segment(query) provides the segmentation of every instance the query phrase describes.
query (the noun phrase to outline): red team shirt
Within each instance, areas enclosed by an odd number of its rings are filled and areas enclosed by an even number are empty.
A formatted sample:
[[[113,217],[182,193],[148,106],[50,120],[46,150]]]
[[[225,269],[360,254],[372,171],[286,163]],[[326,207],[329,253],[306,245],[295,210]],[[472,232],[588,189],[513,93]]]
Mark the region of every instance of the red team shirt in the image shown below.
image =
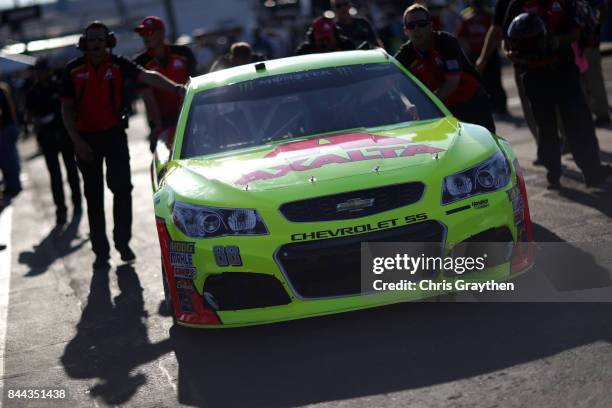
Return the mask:
[[[95,68],[89,58],[85,56],[75,59],[68,63],[63,72],[61,95],[62,100],[71,100],[75,102],[76,118],[76,127],[81,132],[95,132],[107,130],[119,126],[122,108],[123,97],[122,93],[124,80],[129,79],[136,81],[137,76],[144,70],[140,66],[121,56],[107,53],[102,63]]]
[[[186,84],[191,76],[196,76],[196,61],[191,50],[187,46],[166,45],[166,58],[162,59],[155,58],[148,52],[144,52],[135,58],[135,62],[146,69],[156,71],[162,74],[173,81],[180,84]],[[164,92],[153,88],[154,95],[157,102],[162,120],[177,120],[180,111],[181,101],[179,96],[173,92]]]
[[[429,51],[425,53],[420,52],[409,42],[403,45],[394,57],[432,91],[438,89],[445,81],[447,75],[460,75],[460,81],[456,90],[443,102],[450,107],[467,101],[473,97],[481,87],[477,75],[461,49],[457,40],[450,33],[433,31]]]

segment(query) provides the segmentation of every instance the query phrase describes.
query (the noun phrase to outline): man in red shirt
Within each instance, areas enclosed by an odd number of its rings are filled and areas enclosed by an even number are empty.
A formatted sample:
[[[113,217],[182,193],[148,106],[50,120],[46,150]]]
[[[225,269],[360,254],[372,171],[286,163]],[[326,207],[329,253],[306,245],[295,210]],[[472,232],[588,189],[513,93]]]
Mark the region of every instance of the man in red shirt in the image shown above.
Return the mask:
[[[478,124],[494,132],[495,127],[491,112],[488,97],[482,88],[477,73],[463,52],[456,38],[447,32],[433,31],[429,12],[423,5],[415,4],[406,9],[404,16],[404,28],[409,41],[401,47],[395,57],[399,62],[422,82],[441,99],[454,116],[465,122]]]
[[[354,50],[355,46],[352,41],[340,33],[339,27],[335,24],[334,20],[324,17],[317,17],[312,23],[306,34],[306,40],[297,47],[295,51],[295,55],[301,55],[350,50]]]
[[[165,27],[163,21],[158,16],[148,16],[134,29],[141,37],[145,46],[145,51],[137,56],[134,61],[146,69],[158,72],[175,82],[179,84],[186,84],[190,77],[198,75],[196,71],[197,62],[191,50],[185,46],[169,44],[165,38]],[[181,99],[174,93],[148,87],[141,87],[140,91],[146,106],[147,114],[152,128],[150,149],[154,152],[157,137],[165,130],[175,127],[180,111],[182,103]]]
[[[105,230],[103,161],[106,161],[106,175],[107,185],[113,193],[114,243],[124,262],[134,261],[135,255],[129,246],[132,219],[131,182],[128,147],[124,124],[122,101],[126,79],[132,79],[169,92],[174,92],[179,98],[185,94],[184,86],[170,80],[156,72],[146,70],[127,59],[109,52],[116,44],[116,38],[103,23],[96,21],[89,24],[79,42],[79,47],[84,55],[69,62],[64,69],[60,94],[62,101],[62,118],[75,148],[78,164],[83,176],[84,192],[87,202],[92,247],[96,257],[93,269],[109,269],[109,244]]]

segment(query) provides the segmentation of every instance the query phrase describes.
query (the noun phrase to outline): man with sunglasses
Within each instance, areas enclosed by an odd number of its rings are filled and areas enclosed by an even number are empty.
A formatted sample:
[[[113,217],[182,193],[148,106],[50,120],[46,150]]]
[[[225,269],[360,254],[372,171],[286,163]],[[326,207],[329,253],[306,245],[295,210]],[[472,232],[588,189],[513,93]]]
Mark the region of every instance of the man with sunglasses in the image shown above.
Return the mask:
[[[384,48],[382,42],[377,35],[369,21],[362,17],[351,15],[351,9],[354,5],[348,0],[331,0],[331,5],[335,14],[335,22],[342,29],[342,34],[350,39],[354,43],[357,48],[365,42],[371,47],[377,47]]]
[[[474,123],[485,127],[491,131],[496,131],[490,108],[490,102],[480,83],[479,76],[463,52],[457,39],[449,33],[440,31],[433,31],[429,11],[423,5],[415,4],[406,9],[404,16],[404,29],[409,41],[403,45],[395,56],[398,61],[441,99],[454,116],[463,122]]]
[[[106,25],[99,21],[94,21],[86,27],[79,41],[79,48],[84,55],[69,62],[64,69],[60,94],[62,102],[62,115],[65,127],[74,145],[78,165],[83,177],[84,193],[86,198],[92,248],[96,258],[93,264],[94,270],[106,270],[110,268],[109,259],[110,248],[106,233],[104,202],[104,163],[106,163],[106,182],[113,194],[114,244],[124,262],[134,261],[135,255],[128,244],[131,238],[132,208],[130,158],[124,121],[122,117],[126,80],[132,80],[175,94],[179,97],[185,96],[184,86],[173,82],[157,72],[146,70],[128,59],[110,52],[116,45],[116,38]]]
[[[165,38],[165,27],[163,21],[158,16],[148,16],[134,29],[141,37],[146,49],[135,58],[135,62],[146,69],[158,72],[175,82],[179,84],[186,84],[190,77],[198,75],[196,71],[197,63],[192,51],[186,46],[169,44]],[[154,151],[157,142],[157,138],[162,132],[175,126],[179,116],[182,100],[174,93],[148,87],[140,87],[139,91],[143,98],[147,111],[147,115],[152,131],[150,137],[150,151]]]

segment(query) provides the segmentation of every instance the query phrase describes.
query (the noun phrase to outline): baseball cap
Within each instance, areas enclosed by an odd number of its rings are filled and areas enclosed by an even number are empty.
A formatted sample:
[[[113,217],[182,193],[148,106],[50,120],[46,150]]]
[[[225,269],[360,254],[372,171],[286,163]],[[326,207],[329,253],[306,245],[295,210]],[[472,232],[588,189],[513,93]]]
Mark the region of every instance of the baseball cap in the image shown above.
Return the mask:
[[[141,22],[134,30],[139,33],[147,32],[151,32],[157,30],[166,30],[163,21],[159,17],[155,16],[146,16]]]
[[[324,39],[331,38],[335,37],[335,27],[334,29],[335,22],[329,18],[323,17],[318,17],[313,21],[312,26],[312,32],[315,40],[319,40]]]

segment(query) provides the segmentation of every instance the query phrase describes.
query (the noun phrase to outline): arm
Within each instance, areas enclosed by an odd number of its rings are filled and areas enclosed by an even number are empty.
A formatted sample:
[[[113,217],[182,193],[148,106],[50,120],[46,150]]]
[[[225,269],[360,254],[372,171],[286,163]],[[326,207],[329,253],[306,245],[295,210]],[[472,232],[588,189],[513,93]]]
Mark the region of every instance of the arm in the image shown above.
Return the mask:
[[[373,28],[371,24],[369,24],[370,37],[371,37],[370,41],[369,41],[372,46],[384,49],[384,45],[381,40],[377,33]]]
[[[77,156],[84,161],[90,161],[92,158],[92,148],[81,138],[76,126],[76,111],[73,100],[64,100],[62,103],[62,116],[64,123],[64,125],[74,145]]]
[[[486,67],[487,62],[492,52],[499,47],[502,39],[502,28],[496,24],[490,26],[485,38],[484,44],[479,57],[476,62],[476,69],[482,73]]]
[[[150,88],[145,88],[140,91],[143,101],[145,105],[147,116],[148,121],[153,124],[154,129],[161,129],[162,127],[161,115],[156,101],[153,93]]]
[[[187,57],[188,65],[188,73],[190,77],[194,77],[199,75],[200,74],[197,70],[197,61],[194,54],[191,49],[187,48],[186,57]]]
[[[179,96],[183,97],[185,93],[185,89],[183,85],[178,84],[174,82],[162,75],[154,71],[144,70],[136,77],[138,81],[150,86],[164,91],[171,92],[176,92]]]
[[[376,47],[384,49],[385,47],[377,33],[374,29],[372,25],[368,20],[364,19],[367,25],[368,31],[368,37],[369,37],[368,41],[372,47]]]

